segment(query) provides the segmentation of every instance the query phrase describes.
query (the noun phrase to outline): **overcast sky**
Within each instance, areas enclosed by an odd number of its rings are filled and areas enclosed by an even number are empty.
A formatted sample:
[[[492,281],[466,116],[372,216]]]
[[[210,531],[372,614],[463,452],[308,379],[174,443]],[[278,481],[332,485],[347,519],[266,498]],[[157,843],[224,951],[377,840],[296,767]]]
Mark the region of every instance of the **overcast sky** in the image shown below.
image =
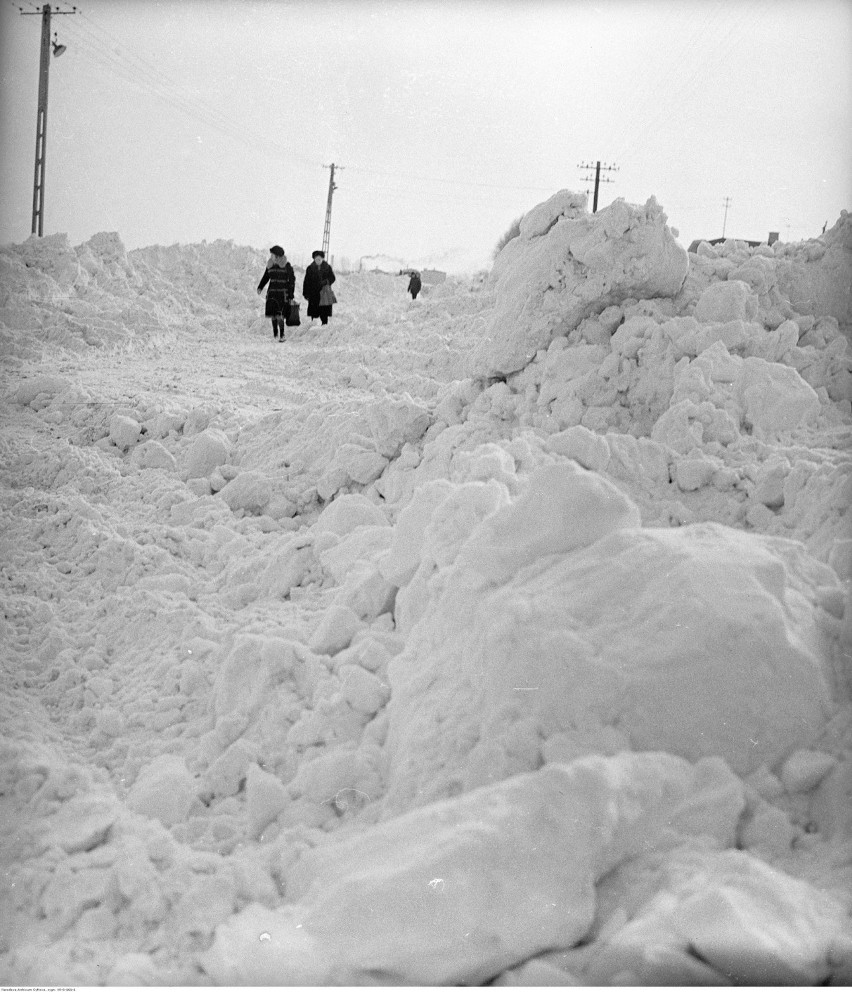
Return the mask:
[[[463,251],[484,261],[513,219],[559,189],[592,189],[579,162],[617,165],[600,188],[599,207],[620,196],[636,204],[656,195],[685,246],[696,237],[763,238],[776,229],[785,241],[815,236],[852,204],[852,0],[254,0],[82,0],[75,15],[56,15],[73,5],[53,3],[52,30],[68,51],[51,60],[43,233],[67,233],[75,246],[99,231],[117,231],[128,248],[227,239],[264,249],[278,241],[297,262],[321,245],[331,162],[337,164],[330,246],[335,257],[385,253],[413,262],[433,253]],[[21,242],[30,236],[42,5],[22,0],[0,0],[0,198],[0,243]]]

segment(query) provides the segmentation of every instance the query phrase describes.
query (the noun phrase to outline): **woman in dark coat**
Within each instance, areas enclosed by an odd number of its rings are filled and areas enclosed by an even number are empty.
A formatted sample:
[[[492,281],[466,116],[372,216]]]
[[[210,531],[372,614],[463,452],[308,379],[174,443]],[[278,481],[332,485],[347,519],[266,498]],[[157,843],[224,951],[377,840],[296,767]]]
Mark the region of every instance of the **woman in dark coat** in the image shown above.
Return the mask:
[[[285,254],[284,249],[275,244],[270,250],[270,257],[265,271],[257,288],[258,296],[262,293],[263,287],[268,284],[265,309],[265,316],[272,320],[273,337],[281,342],[285,340],[286,317],[295,292],[295,273]]]
[[[422,286],[421,278],[418,272],[412,271],[410,281],[408,287],[408,291],[411,295],[415,300]]]
[[[332,303],[321,303],[320,297],[324,286],[330,287],[336,277],[331,267],[324,259],[324,251],[317,250],[312,253],[312,264],[307,267],[304,278],[302,293],[308,304],[307,309],[307,315],[312,319],[319,317],[323,325],[327,324],[328,320],[332,313]]]

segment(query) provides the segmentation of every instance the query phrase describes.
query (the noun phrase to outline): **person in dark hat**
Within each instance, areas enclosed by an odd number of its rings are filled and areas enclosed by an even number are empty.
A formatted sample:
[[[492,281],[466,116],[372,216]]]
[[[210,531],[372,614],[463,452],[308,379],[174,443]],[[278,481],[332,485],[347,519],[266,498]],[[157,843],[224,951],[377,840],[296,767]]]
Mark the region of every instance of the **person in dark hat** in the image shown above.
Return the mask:
[[[269,284],[266,297],[265,316],[271,319],[274,339],[282,343],[285,339],[286,316],[295,292],[295,273],[282,247],[275,244],[270,250],[270,256],[263,275],[257,288],[258,296],[262,293],[263,287]]]
[[[408,292],[412,295],[412,300],[416,299],[422,285],[421,278],[419,272],[412,270],[408,288]]]
[[[332,304],[336,301],[331,286],[336,278],[331,266],[325,261],[324,251],[317,250],[312,253],[312,263],[307,267],[304,278],[302,292],[307,304],[307,316],[313,319],[319,317],[323,325],[327,324],[329,318],[332,314]]]

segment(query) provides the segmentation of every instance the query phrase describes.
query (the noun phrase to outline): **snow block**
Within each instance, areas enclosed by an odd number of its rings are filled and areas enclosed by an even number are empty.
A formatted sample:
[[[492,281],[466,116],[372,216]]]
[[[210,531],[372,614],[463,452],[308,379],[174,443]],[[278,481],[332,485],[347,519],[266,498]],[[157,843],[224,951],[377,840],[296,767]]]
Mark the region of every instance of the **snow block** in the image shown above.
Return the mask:
[[[233,511],[242,510],[251,513],[261,513],[269,503],[272,497],[271,485],[267,477],[262,473],[251,471],[241,473],[223,487],[218,494],[228,505]]]
[[[216,429],[207,429],[195,435],[185,451],[183,462],[184,479],[207,478],[215,468],[227,462],[230,454],[230,445],[224,432]]]
[[[387,518],[379,506],[361,494],[345,494],[336,498],[323,509],[312,528],[315,533],[327,531],[342,537],[361,526],[390,526]]]
[[[182,822],[186,817],[196,797],[195,780],[188,770],[183,758],[168,754],[159,757],[143,768],[127,795],[126,804],[133,811],[159,820],[167,827]]]
[[[641,526],[639,510],[621,491],[601,476],[583,469],[573,461],[540,468],[531,479],[527,491],[515,502],[489,517],[459,554],[459,563],[475,571],[493,583],[505,582],[525,566],[543,557],[565,553],[590,544],[614,530]]]
[[[52,397],[65,391],[69,385],[66,381],[54,376],[41,375],[20,384],[15,391],[14,396],[15,403],[25,406],[31,405],[38,396],[48,396]]]
[[[758,300],[750,285],[746,282],[738,280],[727,280],[711,284],[703,291],[696,304],[694,315],[696,319],[702,323],[725,322],[739,320],[750,321],[756,317],[758,310]]]
[[[580,524],[572,527],[567,488],[554,496],[553,522],[564,512],[562,531],[549,528],[547,508],[538,509],[538,494],[527,502],[529,511],[513,530],[500,526],[502,512],[484,523],[461,552],[454,568],[432,581],[404,650],[389,663],[389,808],[399,811],[538,765],[541,745],[553,734],[592,736],[617,726],[635,749],[665,750],[692,759],[718,754],[742,775],[813,744],[832,713],[836,692],[831,648],[820,631],[817,590],[824,570],[800,548],[706,522],[676,529],[614,528],[631,518],[611,513],[612,530],[591,543],[599,519],[590,500],[584,508],[580,489]],[[527,547],[545,556],[514,573],[513,567],[527,561]],[[528,534],[530,544],[512,543],[511,534]],[[504,584],[484,589],[483,576]],[[539,544],[538,517],[548,541]],[[582,539],[571,549],[572,531]],[[525,505],[523,495],[510,511]]]
[[[109,439],[122,451],[126,451],[135,445],[141,434],[141,426],[135,419],[125,416],[116,414],[111,417],[109,425]]]
[[[621,861],[645,849],[696,835],[690,809],[705,787],[706,772],[668,755],[624,755],[611,759],[591,758],[568,765],[555,765],[415,811],[307,852],[287,877],[287,892],[296,902],[271,911],[252,905],[217,928],[213,946],[200,960],[216,985],[476,985],[546,950],[571,947],[587,933],[596,913],[595,882]],[[728,805],[723,834],[730,837],[743,803],[741,791],[736,803]],[[710,778],[736,781],[729,771],[718,768]]]
[[[528,214],[519,237],[511,240],[495,262],[496,303],[492,320],[471,359],[471,377],[487,378],[516,372],[530,363],[538,351],[546,348],[555,337],[567,335],[587,317],[628,298],[674,297],[681,288],[688,270],[688,253],[677,243],[666,223],[666,216],[653,197],[642,207],[619,200],[593,215],[586,214],[565,190]]]
[[[828,895],[740,851],[682,853],[673,859],[665,891],[650,899],[625,926],[600,943],[584,976],[588,984],[666,985],[660,966],[670,955],[691,953],[693,963],[702,962],[709,972],[703,981],[684,984],[764,986],[819,985],[831,974],[830,952],[849,922],[842,905]]]
[[[176,461],[173,455],[157,440],[149,440],[136,447],[133,452],[133,461],[142,468],[157,469],[173,472],[176,468]]]

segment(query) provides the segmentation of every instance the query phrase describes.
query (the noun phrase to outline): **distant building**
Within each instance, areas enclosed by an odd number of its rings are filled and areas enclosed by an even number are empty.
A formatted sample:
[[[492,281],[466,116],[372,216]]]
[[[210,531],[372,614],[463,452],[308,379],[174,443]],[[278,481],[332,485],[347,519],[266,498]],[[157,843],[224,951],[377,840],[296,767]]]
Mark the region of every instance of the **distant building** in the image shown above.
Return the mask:
[[[420,273],[422,282],[436,285],[442,283],[447,279],[447,273],[439,270],[426,269],[420,270]]]
[[[396,274],[402,267],[404,263],[400,260],[389,256],[381,255],[365,256],[360,257],[359,264],[359,271],[365,271],[380,272],[388,274]]]
[[[699,245],[703,242],[713,246],[723,243],[728,240],[743,241],[750,247],[756,247],[763,244],[773,245],[779,238],[779,232],[769,232],[768,239],[762,241],[748,240],[736,238],[722,237],[711,239],[698,239],[693,241],[688,248],[688,252],[695,253]]]

